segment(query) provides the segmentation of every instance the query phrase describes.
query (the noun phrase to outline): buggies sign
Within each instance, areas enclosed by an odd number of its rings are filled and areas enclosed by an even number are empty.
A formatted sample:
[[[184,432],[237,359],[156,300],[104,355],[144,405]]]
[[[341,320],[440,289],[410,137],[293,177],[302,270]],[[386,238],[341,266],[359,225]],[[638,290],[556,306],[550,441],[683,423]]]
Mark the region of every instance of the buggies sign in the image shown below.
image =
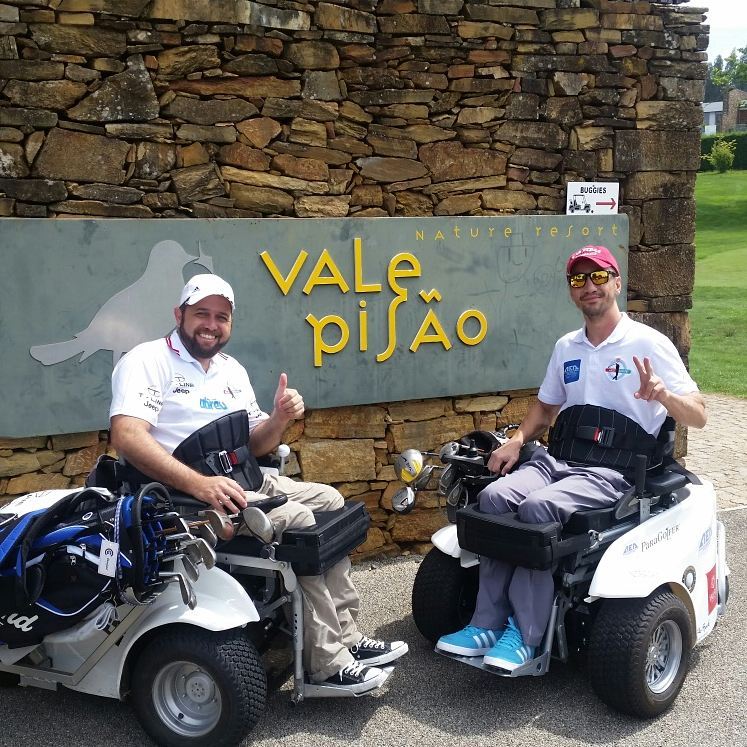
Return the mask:
[[[538,386],[556,337],[580,324],[565,287],[564,262],[570,252],[588,243],[605,244],[615,253],[626,276],[628,231],[626,215],[607,217],[540,216],[421,218],[204,220],[85,220],[7,219],[0,221],[3,266],[0,281],[4,404],[0,418],[0,436],[20,437],[107,428],[111,368],[119,357],[140,342],[165,335],[174,327],[173,312],[183,283],[198,272],[216,272],[233,284],[237,303],[232,340],[226,350],[247,367],[261,403],[270,408],[278,372],[287,370],[291,385],[299,389],[310,407],[373,403]]]

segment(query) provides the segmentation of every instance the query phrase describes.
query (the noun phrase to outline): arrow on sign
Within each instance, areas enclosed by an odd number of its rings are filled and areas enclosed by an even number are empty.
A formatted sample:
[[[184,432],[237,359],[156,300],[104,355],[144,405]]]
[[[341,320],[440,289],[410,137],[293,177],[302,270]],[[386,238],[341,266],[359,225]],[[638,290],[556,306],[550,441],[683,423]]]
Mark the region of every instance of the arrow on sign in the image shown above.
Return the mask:
[[[616,203],[613,197],[609,200],[611,201],[596,202],[596,205],[601,206],[608,206],[612,209],[614,209]]]

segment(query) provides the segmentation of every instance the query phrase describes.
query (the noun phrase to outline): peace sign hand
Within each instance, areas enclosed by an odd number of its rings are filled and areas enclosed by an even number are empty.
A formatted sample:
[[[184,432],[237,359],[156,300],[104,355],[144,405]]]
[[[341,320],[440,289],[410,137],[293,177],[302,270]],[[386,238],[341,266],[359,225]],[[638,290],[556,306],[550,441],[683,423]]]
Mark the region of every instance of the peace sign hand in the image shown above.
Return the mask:
[[[640,359],[634,356],[633,361],[638,371],[640,379],[640,387],[638,391],[634,393],[634,397],[641,400],[661,402],[668,392],[664,383],[654,372],[649,357],[644,357],[642,364]]]

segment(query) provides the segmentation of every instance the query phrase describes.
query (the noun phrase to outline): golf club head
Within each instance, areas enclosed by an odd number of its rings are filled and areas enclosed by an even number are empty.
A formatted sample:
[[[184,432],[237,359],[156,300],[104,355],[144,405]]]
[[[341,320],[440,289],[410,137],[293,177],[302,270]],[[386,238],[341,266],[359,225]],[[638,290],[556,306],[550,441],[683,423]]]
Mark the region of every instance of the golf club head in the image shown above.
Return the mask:
[[[216,555],[211,545],[201,537],[197,537],[191,542],[185,544],[184,551],[196,564],[203,563],[207,569],[214,568],[216,561]]]
[[[432,473],[434,469],[434,465],[430,464],[429,465],[425,465],[419,475],[414,479],[410,485],[415,491],[424,489],[428,485]]]
[[[190,558],[189,553],[186,549],[181,559],[185,574],[192,583],[196,583],[199,577],[199,571],[194,561]]]
[[[449,464],[440,476],[438,487],[438,492],[442,495],[446,496],[457,478],[457,470],[453,464]]]
[[[392,507],[394,512],[400,514],[406,514],[412,511],[415,505],[415,490],[409,486],[406,486],[396,492],[392,498]]]
[[[197,537],[203,540],[212,548],[217,545],[218,538],[215,532],[209,524],[199,524],[191,529],[192,533]]]
[[[423,469],[423,456],[421,452],[415,449],[407,449],[395,457],[394,464],[395,473],[400,480],[408,485],[412,484],[414,480],[418,477]]]
[[[192,586],[183,574],[175,572],[160,573],[160,579],[169,582],[178,581],[183,602],[191,609],[196,608],[196,598]]]
[[[460,480],[457,480],[449,489],[446,495],[446,503],[452,506],[458,506],[466,491],[466,489]]]
[[[449,458],[457,455],[460,447],[458,442],[452,441],[447,443],[442,446],[439,452],[439,457],[442,462]]]
[[[274,526],[266,514],[261,509],[250,506],[241,511],[241,518],[251,535],[257,538],[265,544],[270,544],[274,538]]]
[[[210,526],[218,538],[222,540],[229,540],[233,538],[234,534],[234,528],[230,519],[227,515],[214,510],[202,511],[200,515],[208,521]]]

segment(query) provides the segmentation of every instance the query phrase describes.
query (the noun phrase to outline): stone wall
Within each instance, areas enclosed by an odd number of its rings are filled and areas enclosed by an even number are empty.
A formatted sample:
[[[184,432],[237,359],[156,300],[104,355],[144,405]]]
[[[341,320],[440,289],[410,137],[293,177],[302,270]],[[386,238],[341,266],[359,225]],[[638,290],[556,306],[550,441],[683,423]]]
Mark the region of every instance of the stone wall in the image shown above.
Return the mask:
[[[724,108],[721,123],[721,132],[729,132],[737,129],[739,110],[739,106],[741,102],[747,100],[747,91],[735,88],[727,92],[724,98]]]
[[[335,2],[220,0],[0,0],[0,216],[198,217],[491,215],[501,213],[563,213],[567,181],[611,180],[620,182],[620,209],[630,217],[629,309],[639,318],[670,335],[686,358],[689,347],[688,318],[694,274],[694,181],[699,162],[707,35],[702,9],[610,0],[346,0]],[[398,519],[389,510],[395,483],[391,455],[407,446],[433,447],[472,428],[521,419],[532,391],[312,412],[286,436],[294,450],[292,473],[337,484],[346,495],[363,497],[375,519],[365,552],[395,551],[424,542],[443,518],[431,493],[414,514]],[[0,441],[0,499],[33,489],[79,484],[96,456],[106,449],[106,433]]]

